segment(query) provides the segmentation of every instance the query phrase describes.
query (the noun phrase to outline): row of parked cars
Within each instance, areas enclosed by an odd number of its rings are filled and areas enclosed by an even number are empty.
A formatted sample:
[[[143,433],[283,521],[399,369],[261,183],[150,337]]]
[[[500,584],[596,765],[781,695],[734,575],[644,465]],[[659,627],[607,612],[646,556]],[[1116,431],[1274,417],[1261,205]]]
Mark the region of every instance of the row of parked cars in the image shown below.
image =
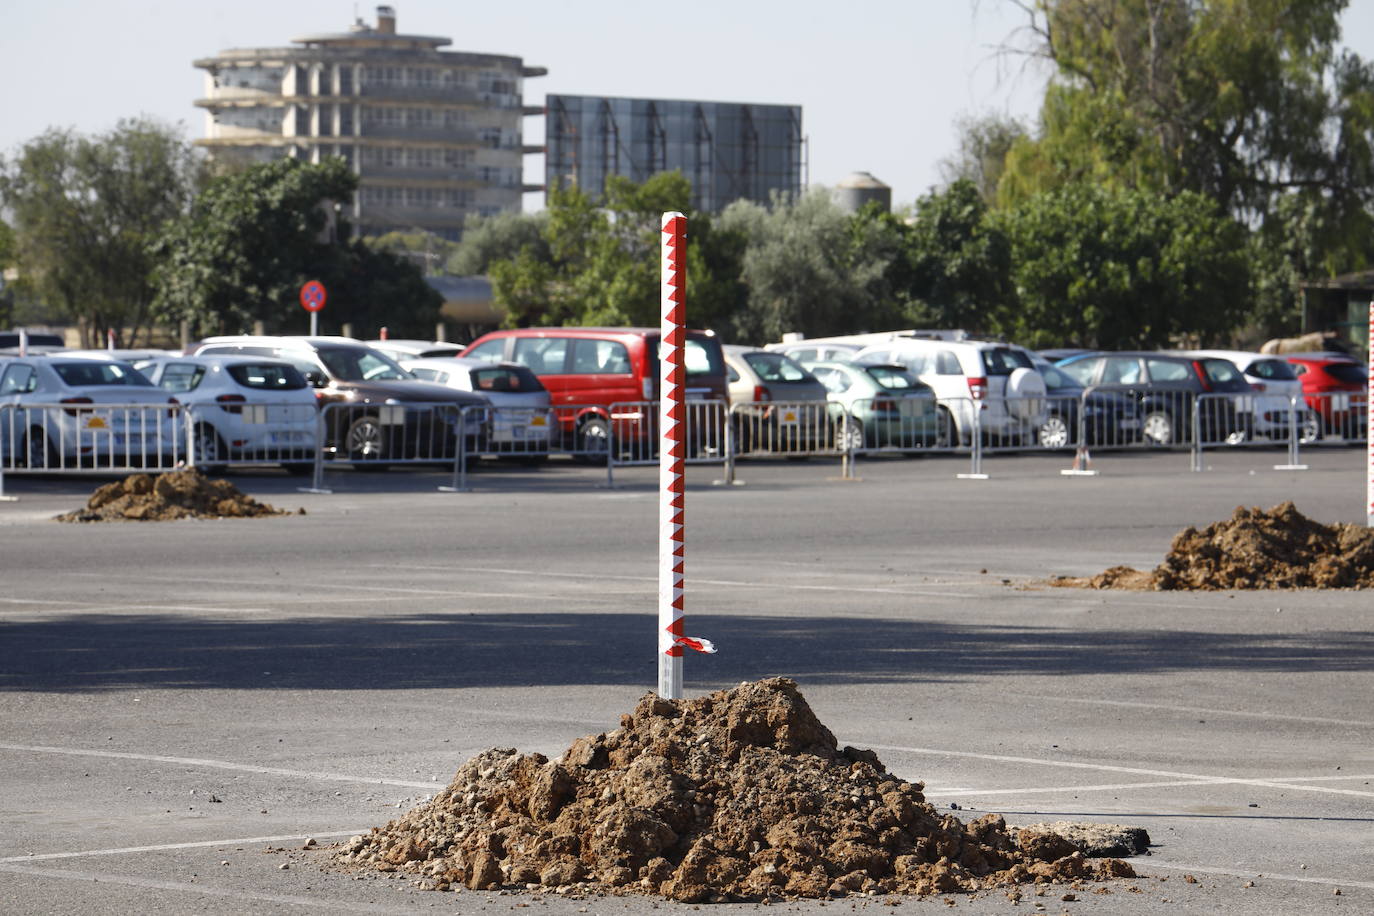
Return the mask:
[[[42,355],[0,350],[0,465],[11,467],[170,465],[191,451],[200,466],[273,459],[295,473],[312,469],[317,451],[372,469],[396,460],[452,461],[459,448],[538,462],[556,447],[591,458],[649,436],[653,427],[644,415],[658,394],[658,329],[639,328],[532,328],[492,332],[466,346],[424,341],[363,341],[333,337],[212,336],[180,352],[69,351],[49,346]],[[732,406],[728,430],[698,428],[693,454],[716,452],[807,454],[821,449],[888,448],[909,452],[981,442],[1018,447],[1065,447],[1079,442],[1114,445],[1184,442],[1196,427],[1211,441],[1288,438],[1294,399],[1306,399],[1297,416],[1302,438],[1364,436],[1365,367],[1342,354],[1297,354],[1281,357],[1226,351],[1037,353],[1005,342],[969,338],[957,332],[898,332],[750,347],[723,344],[709,331],[688,331],[684,349],[688,400]],[[100,405],[155,405],[164,410],[102,409]]]

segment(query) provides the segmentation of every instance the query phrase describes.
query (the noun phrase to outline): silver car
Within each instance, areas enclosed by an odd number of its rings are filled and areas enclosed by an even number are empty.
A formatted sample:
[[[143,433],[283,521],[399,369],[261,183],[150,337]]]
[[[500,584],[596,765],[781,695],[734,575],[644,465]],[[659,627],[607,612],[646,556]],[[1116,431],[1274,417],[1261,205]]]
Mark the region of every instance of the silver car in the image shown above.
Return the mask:
[[[485,396],[491,404],[490,430],[480,448],[484,452],[522,457],[533,461],[546,457],[556,425],[549,392],[530,369],[520,364],[459,357],[435,357],[401,361],[402,367],[423,381]]]

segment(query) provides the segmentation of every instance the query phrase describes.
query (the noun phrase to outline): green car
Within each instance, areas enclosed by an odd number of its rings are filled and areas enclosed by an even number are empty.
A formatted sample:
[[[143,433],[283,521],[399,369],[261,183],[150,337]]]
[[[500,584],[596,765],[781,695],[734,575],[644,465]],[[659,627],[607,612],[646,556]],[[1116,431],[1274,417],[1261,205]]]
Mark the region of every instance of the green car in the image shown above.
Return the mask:
[[[949,441],[948,431],[943,429],[933,390],[900,365],[864,364],[837,360],[810,362],[802,364],[826,387],[828,400],[846,409],[847,417],[835,423],[835,447],[840,450],[875,449],[889,448],[902,451],[913,451],[947,445]]]

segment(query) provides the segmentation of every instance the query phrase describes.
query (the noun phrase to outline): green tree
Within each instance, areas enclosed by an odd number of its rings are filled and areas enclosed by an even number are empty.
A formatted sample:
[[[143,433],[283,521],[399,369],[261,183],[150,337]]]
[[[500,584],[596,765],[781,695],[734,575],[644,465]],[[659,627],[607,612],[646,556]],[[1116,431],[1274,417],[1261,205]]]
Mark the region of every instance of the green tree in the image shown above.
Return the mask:
[[[183,214],[201,174],[199,163],[178,130],[147,119],[123,120],[107,134],[87,137],[63,130],[51,130],[23,146],[11,160],[0,160],[0,199],[13,220],[15,259],[26,294],[43,301],[62,318],[82,325],[87,345],[103,344],[112,330],[119,345],[134,345],[147,329],[152,316],[153,288],[150,281],[153,261],[148,247],[166,222]]]
[[[548,211],[528,214],[507,211],[488,216],[473,214],[465,222],[462,238],[448,259],[446,268],[449,273],[461,276],[486,275],[491,264],[500,260],[514,260],[528,245],[534,257],[547,261],[551,258],[545,236],[548,220]]]
[[[941,161],[940,174],[948,186],[958,181],[968,181],[972,183],[985,203],[990,206],[997,202],[998,189],[1006,164],[1008,154],[1016,143],[1029,135],[1027,128],[1016,119],[996,114],[991,114],[980,117],[965,117],[956,122],[958,149],[955,154]]]
[[[596,201],[575,186],[552,191],[540,240],[523,239],[514,254],[506,245],[505,256],[492,259],[488,266],[495,302],[505,311],[507,326],[560,325],[655,326],[660,321],[661,279],[660,253],[662,213],[675,210],[689,216],[687,286],[689,323],[709,327],[728,318],[743,294],[730,271],[738,259],[739,238],[728,232],[717,232],[707,215],[689,213],[690,185],[679,172],[659,173],[640,184],[616,175],[608,179],[603,200]],[[503,235],[509,240],[525,232],[520,228]]]
[[[1143,191],[1113,191],[1084,183],[1037,195],[1011,211],[998,213],[997,221],[1010,240],[1014,280],[1019,294],[1015,311],[1004,320],[1005,330],[1027,346],[1071,345],[1108,348],[1165,347],[1187,336],[1205,344],[1221,341],[1243,316],[1251,295],[1245,229],[1204,196],[1190,191],[1171,198]]]
[[[14,294],[4,276],[5,272],[13,266],[16,246],[13,230],[4,220],[0,220],[0,327],[9,328],[15,324],[15,309]]]
[[[270,333],[301,333],[309,326],[309,315],[299,306],[299,289],[309,279],[324,283],[328,296],[322,318],[334,326],[352,322],[361,329],[386,325],[398,334],[430,335],[443,299],[424,282],[418,267],[404,259],[349,238],[349,226],[341,214],[357,185],[357,178],[340,158],[313,165],[287,158],[223,175],[212,180],[185,216],[169,226],[153,248],[159,260],[155,274],[157,315],[168,323],[188,320],[193,336],[243,330],[260,320]]]
[[[424,276],[444,274],[446,264],[458,249],[459,245],[424,229],[414,229],[409,231],[391,231],[378,236],[367,236],[363,240],[372,250],[389,252],[415,264]]]
[[[893,263],[901,257],[900,231],[892,220],[871,214],[857,219],[836,206],[828,193],[818,188],[795,199],[778,195],[768,208],[749,201],[735,201],[720,215],[719,226],[747,242],[742,259],[742,279],[747,292],[746,308],[735,317],[738,338],[761,343],[791,332],[820,336],[890,328],[900,319],[902,304],[893,300],[890,273]]]
[[[902,274],[906,290],[908,322],[917,326],[950,329],[961,328],[977,332],[994,332],[1004,329],[1015,308],[1016,292],[1011,280],[1011,244],[997,224],[989,218],[989,209],[979,188],[970,180],[957,180],[945,190],[928,194],[918,201],[906,241],[906,256]]]

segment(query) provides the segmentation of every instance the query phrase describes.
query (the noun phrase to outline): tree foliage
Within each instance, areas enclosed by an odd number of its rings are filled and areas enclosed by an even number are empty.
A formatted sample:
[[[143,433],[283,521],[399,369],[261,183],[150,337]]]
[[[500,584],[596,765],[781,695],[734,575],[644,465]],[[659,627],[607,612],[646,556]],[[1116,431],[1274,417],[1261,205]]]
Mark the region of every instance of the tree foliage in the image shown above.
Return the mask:
[[[446,264],[458,249],[459,245],[431,232],[419,228],[408,231],[395,230],[376,236],[365,237],[363,241],[373,250],[388,252],[413,263],[426,276],[444,274]]]
[[[1188,337],[1204,344],[1217,342],[1239,322],[1249,302],[1249,280],[1245,230],[1205,196],[1188,191],[1170,199],[1144,191],[1115,191],[1088,184],[1075,184],[1035,196],[997,219],[1010,240],[1014,280],[1019,294],[1016,309],[1004,324],[1006,332],[1028,346],[1071,345],[1107,348],[1160,347]]]
[[[508,326],[559,325],[653,326],[659,323],[661,219],[663,212],[678,211],[689,214],[687,284],[690,324],[709,327],[720,315],[728,315],[737,289],[716,270],[729,261],[729,235],[714,233],[709,217],[689,213],[690,185],[679,172],[659,173],[640,184],[619,176],[608,177],[603,200],[596,201],[576,187],[553,190],[540,237],[530,239],[527,225],[514,220],[504,223],[500,233],[493,231],[487,240],[500,238],[506,255],[487,262],[495,301],[504,310]],[[520,247],[512,254],[510,241],[518,241]]]
[[[418,267],[400,257],[349,239],[349,227],[340,212],[357,187],[357,178],[340,158],[313,165],[288,158],[220,176],[209,183],[187,215],[170,226],[154,247],[159,260],[155,276],[157,316],[169,324],[188,320],[193,335],[243,331],[260,320],[269,333],[304,332],[310,317],[299,305],[299,290],[306,281],[319,280],[329,295],[320,319],[335,327],[349,322],[361,329],[385,325],[399,334],[430,335],[443,299],[424,282]]]
[[[21,147],[11,160],[0,160],[0,199],[13,220],[15,259],[26,294],[44,301],[60,318],[81,324],[88,345],[104,344],[107,331],[114,331],[118,345],[134,345],[149,325],[154,291],[150,278],[153,260],[148,247],[166,222],[183,214],[198,182],[200,165],[178,130],[146,119],[123,120],[109,133],[87,137],[65,130],[50,130]]]
[[[446,268],[449,273],[461,276],[473,276],[486,274],[493,263],[502,260],[514,260],[525,247],[530,247],[533,256],[545,260],[549,260],[549,248],[545,236],[548,219],[547,210],[532,214],[501,212],[490,216],[472,215],[467,218],[461,240],[448,259]]]

